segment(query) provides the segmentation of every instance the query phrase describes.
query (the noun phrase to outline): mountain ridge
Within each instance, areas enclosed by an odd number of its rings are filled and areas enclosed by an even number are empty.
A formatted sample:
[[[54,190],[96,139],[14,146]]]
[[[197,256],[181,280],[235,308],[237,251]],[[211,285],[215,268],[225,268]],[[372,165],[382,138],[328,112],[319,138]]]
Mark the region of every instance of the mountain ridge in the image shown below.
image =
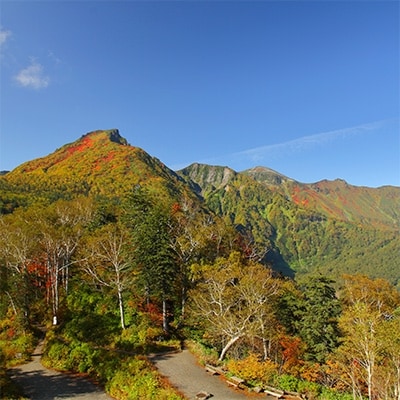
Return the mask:
[[[163,201],[175,202],[185,196],[202,203],[204,208],[232,224],[237,230],[250,233],[255,244],[271,249],[264,261],[273,264],[274,268],[288,274],[296,273],[305,274],[318,270],[327,275],[335,275],[339,272],[360,271],[373,276],[381,274],[396,284],[400,281],[397,270],[400,266],[396,256],[400,251],[399,235],[400,207],[400,187],[386,186],[375,188],[351,185],[339,178],[333,181],[324,180],[311,184],[301,183],[269,168],[259,166],[238,173],[228,166],[211,166],[206,164],[194,163],[180,171],[174,171],[139,147],[132,146],[120,135],[117,129],[90,132],[73,142],[64,145],[47,156],[25,162],[7,174],[0,176],[0,200],[2,212],[11,212],[18,205],[29,206],[28,198],[46,199],[51,202],[58,198],[71,198],[78,195],[103,196],[114,198],[126,196],[137,185],[145,185]]]

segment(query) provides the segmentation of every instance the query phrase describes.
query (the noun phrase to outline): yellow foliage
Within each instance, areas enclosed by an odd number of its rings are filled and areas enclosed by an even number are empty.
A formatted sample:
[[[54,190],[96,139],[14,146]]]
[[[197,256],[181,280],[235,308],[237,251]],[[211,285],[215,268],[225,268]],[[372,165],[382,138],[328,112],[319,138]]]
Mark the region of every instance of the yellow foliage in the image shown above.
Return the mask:
[[[249,382],[253,382],[258,384],[263,383],[267,383],[271,380],[272,376],[276,374],[278,370],[278,365],[272,361],[268,360],[262,361],[258,355],[251,353],[245,359],[239,360],[230,360],[227,365],[230,372],[237,376],[242,378]]]

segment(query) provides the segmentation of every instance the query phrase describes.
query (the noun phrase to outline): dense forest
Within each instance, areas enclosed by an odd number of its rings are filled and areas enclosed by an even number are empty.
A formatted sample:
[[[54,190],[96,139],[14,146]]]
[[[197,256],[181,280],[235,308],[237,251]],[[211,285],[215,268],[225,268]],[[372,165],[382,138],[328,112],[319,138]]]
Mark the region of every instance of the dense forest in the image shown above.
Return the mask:
[[[333,208],[303,206],[308,197],[300,190],[265,188],[250,174],[237,174],[232,170],[195,165],[176,174],[141,150],[128,145],[115,131],[99,131],[88,135],[46,157],[24,164],[0,178],[0,380],[5,398],[15,398],[17,389],[8,380],[7,368],[28,359],[41,331],[46,329],[44,364],[56,369],[84,373],[99,381],[113,397],[120,399],[182,399],[159,375],[145,356],[152,352],[184,345],[190,347],[201,363],[215,365],[244,380],[248,390],[259,390],[269,386],[298,393],[310,399],[400,399],[400,294],[398,290],[396,207],[387,199],[381,216],[374,206],[378,196],[369,190],[364,208],[374,208],[366,222],[362,211],[348,206],[345,219],[332,218]],[[268,174],[269,184],[280,185],[286,177]],[[374,269],[359,264],[368,263],[368,258],[373,259]],[[384,193],[396,193],[393,187]],[[293,190],[297,197],[293,205]]]

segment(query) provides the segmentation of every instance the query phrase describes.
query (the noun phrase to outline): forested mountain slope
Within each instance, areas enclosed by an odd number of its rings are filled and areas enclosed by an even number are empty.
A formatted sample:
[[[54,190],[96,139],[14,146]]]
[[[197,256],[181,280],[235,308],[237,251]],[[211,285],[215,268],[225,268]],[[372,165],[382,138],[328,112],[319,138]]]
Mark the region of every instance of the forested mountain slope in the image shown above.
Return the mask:
[[[192,191],[181,180],[176,173],[167,167],[160,161],[139,148],[129,145],[117,130],[91,131],[72,143],[66,144],[47,156],[23,163],[12,171],[2,176],[0,180],[1,200],[3,212],[6,212],[17,203],[28,203],[42,199],[72,198],[77,195],[103,196],[110,198],[116,198],[123,197],[138,185],[144,185],[161,196],[173,197],[184,192],[191,196]]]
[[[267,261],[273,262],[273,267],[287,273],[307,274],[318,272],[335,277],[343,273],[364,273],[374,277],[383,276],[398,285],[399,279],[399,266],[400,242],[398,229],[400,204],[400,188],[394,187],[370,188],[352,186],[341,180],[331,182],[323,181],[313,184],[300,183],[268,168],[259,167],[239,173],[225,167],[194,164],[178,172],[183,176],[195,183],[198,193],[202,195],[208,207],[218,214],[226,217],[238,228],[244,227],[250,229],[256,242],[268,244]]]
[[[391,186],[384,186],[379,188],[359,187],[350,185],[343,180],[339,179],[332,181],[325,180],[310,184],[306,184],[298,182],[262,167],[257,167],[243,172],[268,187],[274,184],[279,191],[287,196],[295,203],[300,205],[307,209],[318,211],[327,216],[345,221],[356,222],[366,225],[371,225],[379,228],[398,229],[400,218],[400,188]]]
[[[341,180],[319,182],[312,184],[304,184],[264,167],[258,167],[239,173],[227,167],[194,164],[178,172],[172,171],[160,161],[139,148],[129,145],[117,130],[90,132],[74,142],[63,146],[50,155],[24,163],[12,171],[0,177],[0,204],[2,213],[8,213],[18,206],[27,205],[40,201],[50,202],[60,198],[70,199],[78,195],[98,196],[117,199],[126,195],[137,185],[144,185],[163,199],[178,199],[184,196],[195,201],[202,201],[204,206],[250,236],[258,247],[267,250],[265,261],[272,263],[273,268],[292,275],[319,272],[336,277],[342,273],[364,273],[374,277],[385,277],[395,284],[399,284],[399,266],[400,242],[398,233],[400,210],[400,187],[369,188],[352,186]]]

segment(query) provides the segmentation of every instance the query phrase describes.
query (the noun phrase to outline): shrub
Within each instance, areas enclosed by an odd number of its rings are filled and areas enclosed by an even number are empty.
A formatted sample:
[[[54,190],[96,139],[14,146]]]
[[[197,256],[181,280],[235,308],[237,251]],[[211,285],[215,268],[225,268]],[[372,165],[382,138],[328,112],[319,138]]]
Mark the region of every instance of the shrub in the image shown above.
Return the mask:
[[[0,320],[0,347],[2,350],[2,354],[4,365],[8,367],[28,360],[35,346],[35,338],[32,332],[24,328],[21,322],[14,316]]]
[[[162,382],[156,373],[152,371],[151,365],[145,360],[138,358],[127,360],[121,364],[118,370],[113,377],[107,384],[107,388],[110,394],[116,398],[123,400],[149,399],[150,400],[181,400],[181,397],[175,393],[172,389],[162,387]]]
[[[322,386],[316,383],[302,380],[299,380],[297,388],[297,391],[303,395],[305,395],[309,400],[320,398],[318,397],[321,392]]]
[[[278,367],[275,363],[269,360],[264,361],[260,361],[260,357],[253,353],[244,359],[240,360],[230,360],[227,365],[230,372],[244,379],[251,384],[255,386],[259,386],[263,384],[267,384],[271,382],[273,376],[277,373]]]
[[[173,400],[181,400],[183,399],[164,383],[147,360],[136,356],[135,357],[119,350],[113,350],[102,348],[98,348],[94,349],[90,344],[77,341],[63,341],[55,336],[54,331],[51,331],[48,336],[50,340],[47,345],[43,361],[45,365],[61,370],[67,370],[87,373],[101,383],[105,385],[106,389],[111,395],[117,399],[126,400],[136,399]]]
[[[77,343],[71,350],[69,356],[69,369],[80,372],[80,373],[87,372],[93,367],[93,359],[95,356],[95,352],[85,343]]]
[[[199,342],[187,341],[186,344],[190,351],[194,354],[195,354],[200,364],[204,365],[207,364],[216,364],[218,359],[218,355],[217,351],[213,348],[212,347],[208,347]]]
[[[323,388],[319,397],[320,400],[353,400],[353,395],[349,393],[341,393],[335,390],[330,389],[326,388]]]
[[[52,341],[47,344],[42,360],[42,361],[45,366],[53,368],[59,370],[68,370],[70,366],[68,362],[70,349],[65,343],[57,341]]]
[[[281,389],[283,390],[292,391],[297,391],[298,389],[299,379],[293,376],[284,374],[279,376],[278,376],[275,384]]]

